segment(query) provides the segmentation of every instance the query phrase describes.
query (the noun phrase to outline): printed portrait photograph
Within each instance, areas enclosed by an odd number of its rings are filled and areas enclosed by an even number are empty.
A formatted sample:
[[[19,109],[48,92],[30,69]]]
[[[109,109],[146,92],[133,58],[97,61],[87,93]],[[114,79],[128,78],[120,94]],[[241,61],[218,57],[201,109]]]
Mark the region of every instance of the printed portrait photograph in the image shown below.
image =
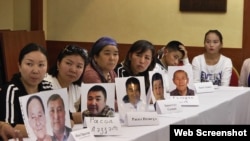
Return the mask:
[[[117,98],[119,113],[121,121],[123,122],[125,118],[125,114],[128,112],[143,112],[147,111],[147,102],[146,97],[145,86],[144,77],[120,77],[122,78],[117,78],[115,79],[116,87]]]
[[[56,135],[55,134],[61,131],[63,135],[64,134],[68,134],[72,131],[70,121],[69,111],[68,106],[67,89],[65,88],[66,89],[61,89],[55,90],[45,91],[29,95],[20,97],[19,99],[22,112],[24,120],[25,127],[28,133],[29,139],[32,140],[54,140]]]
[[[159,71],[149,71],[150,84],[150,88],[149,90],[151,95],[152,103],[154,103],[158,100],[165,100],[167,96],[166,83],[164,77],[164,73],[165,72],[157,70]]]
[[[169,66],[168,71],[170,79],[170,96],[194,96],[195,94],[195,89],[193,81],[193,76],[192,67],[191,65],[188,65],[184,66]]]
[[[82,117],[84,121],[84,117],[114,117],[115,115],[114,107],[115,105],[115,83],[90,83],[88,84],[83,84],[82,86],[81,101]]]

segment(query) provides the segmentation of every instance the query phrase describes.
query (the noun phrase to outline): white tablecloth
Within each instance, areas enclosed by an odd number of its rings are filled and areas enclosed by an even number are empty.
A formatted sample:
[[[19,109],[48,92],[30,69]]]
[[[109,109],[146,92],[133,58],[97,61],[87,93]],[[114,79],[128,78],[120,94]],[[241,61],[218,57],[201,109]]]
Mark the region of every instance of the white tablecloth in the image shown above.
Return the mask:
[[[160,124],[156,126],[149,126],[127,127],[122,127],[122,135],[116,136],[110,136],[96,137],[97,141],[169,141],[169,125],[172,124],[250,124],[250,88],[236,87],[219,87],[216,91],[212,93],[208,93],[198,94],[200,105],[195,107],[183,107],[182,112],[169,114],[165,114],[159,115]]]
[[[169,114],[165,114],[159,115],[160,124],[156,126],[142,126],[130,127],[122,126],[121,130],[123,134],[115,136],[100,136],[96,137],[96,141],[169,141],[169,125],[174,124],[250,124],[250,88],[236,87],[219,87],[216,91],[212,93],[208,93],[198,94],[200,105],[191,107],[183,107],[182,112]],[[82,127],[82,125],[77,125],[72,129],[76,130]]]

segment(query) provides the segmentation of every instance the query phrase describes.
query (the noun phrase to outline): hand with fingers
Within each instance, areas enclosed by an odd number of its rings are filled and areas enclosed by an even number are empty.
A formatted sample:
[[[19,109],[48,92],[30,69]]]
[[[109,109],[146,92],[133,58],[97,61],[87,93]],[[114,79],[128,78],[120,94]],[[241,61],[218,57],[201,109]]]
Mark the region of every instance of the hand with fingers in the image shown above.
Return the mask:
[[[0,124],[0,136],[2,137],[3,141],[8,141],[9,138],[13,138],[14,140],[23,141],[22,133],[18,130],[14,128],[10,125],[8,123],[2,122]]]
[[[188,53],[185,47],[186,46],[180,45],[179,44],[180,49],[184,51],[184,55],[182,59],[188,58]]]

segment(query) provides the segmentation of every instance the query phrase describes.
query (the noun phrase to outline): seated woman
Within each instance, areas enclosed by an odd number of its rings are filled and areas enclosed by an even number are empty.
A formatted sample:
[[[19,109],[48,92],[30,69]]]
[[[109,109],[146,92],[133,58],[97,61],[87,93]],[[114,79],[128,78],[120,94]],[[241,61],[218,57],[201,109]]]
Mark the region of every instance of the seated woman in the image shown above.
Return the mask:
[[[27,137],[27,133],[24,124],[23,117],[20,106],[19,99],[20,96],[24,96],[30,94],[36,93],[40,91],[51,90],[51,85],[48,81],[44,81],[43,79],[47,71],[48,62],[47,58],[47,54],[46,50],[42,46],[32,43],[27,45],[20,51],[18,63],[19,73],[13,75],[13,77],[10,82],[9,82],[1,88],[0,95],[0,120],[9,124],[1,124],[1,136],[5,141],[7,138]],[[13,127],[11,129],[10,125]]]
[[[250,87],[250,58],[246,59],[245,59],[242,66],[240,74],[239,82],[239,86],[248,87]]]
[[[206,50],[204,53],[193,58],[192,63],[193,67],[194,79],[194,83],[199,82],[211,82],[215,85],[222,86],[229,86],[232,73],[232,63],[231,59],[221,54],[220,51],[222,47],[223,43],[223,38],[221,33],[217,30],[210,30],[205,34],[204,42],[205,50]]]
[[[138,76],[144,76],[146,92],[148,91],[150,83],[149,80],[149,76],[148,71],[150,71],[154,69],[156,63],[155,54],[155,49],[152,43],[146,40],[139,40],[135,42],[134,42],[127,53],[125,60],[121,63],[116,66],[115,70],[118,76],[119,77]]]
[[[48,73],[50,75],[47,75],[44,79],[52,83],[53,89],[67,88],[68,92],[68,103],[70,112],[71,112],[73,117],[72,117],[75,123],[81,123],[80,102],[81,90],[80,88],[82,84],[83,73],[86,65],[87,65],[88,59],[87,51],[84,49],[78,46],[74,45],[68,45],[59,53],[55,64],[50,69]]]
[[[114,69],[118,62],[119,58],[119,52],[117,43],[113,38],[109,37],[101,37],[94,43],[89,53],[89,58],[90,62],[86,67],[84,74],[83,81],[85,83],[114,83],[115,81],[115,77],[117,77],[117,75]],[[118,109],[116,101],[115,102],[115,110],[117,111]]]
[[[117,44],[115,40],[109,37],[101,37],[95,42],[91,49],[89,53],[89,56],[90,64],[87,65],[84,73],[83,82],[86,83],[106,83],[115,82],[115,77],[117,77],[116,73],[115,73],[114,69],[117,64],[119,59],[119,55],[118,48]]]

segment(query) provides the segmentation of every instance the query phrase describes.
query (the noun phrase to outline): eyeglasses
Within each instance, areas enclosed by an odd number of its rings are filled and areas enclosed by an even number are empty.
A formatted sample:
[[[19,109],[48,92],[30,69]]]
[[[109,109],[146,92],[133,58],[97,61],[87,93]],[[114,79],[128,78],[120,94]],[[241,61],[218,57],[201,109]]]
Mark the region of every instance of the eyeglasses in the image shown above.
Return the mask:
[[[67,45],[64,49],[62,53],[62,54],[67,53],[71,53],[69,54],[73,53],[77,53],[81,55],[86,58],[88,57],[88,53],[86,49],[78,47],[74,45]]]

